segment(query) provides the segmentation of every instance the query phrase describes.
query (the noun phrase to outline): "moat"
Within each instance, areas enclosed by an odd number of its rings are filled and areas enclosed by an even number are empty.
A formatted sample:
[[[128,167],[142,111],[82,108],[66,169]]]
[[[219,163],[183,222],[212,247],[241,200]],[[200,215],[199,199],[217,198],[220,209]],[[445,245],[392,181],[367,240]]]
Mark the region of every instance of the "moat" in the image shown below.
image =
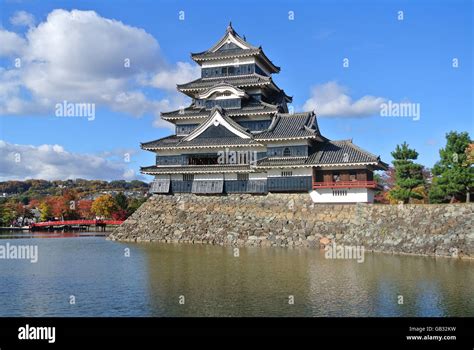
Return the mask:
[[[85,236],[69,237],[58,235],[26,235],[11,233],[1,235],[0,244],[38,245],[38,263],[21,260],[0,260],[0,316],[249,316],[474,316],[474,261],[454,259],[366,253],[363,264],[353,260],[327,260],[321,250],[309,249],[266,247],[240,247],[237,255],[234,248],[208,245],[145,243],[123,243],[108,241],[103,237],[95,237],[89,232]],[[72,295],[76,303],[70,304]]]

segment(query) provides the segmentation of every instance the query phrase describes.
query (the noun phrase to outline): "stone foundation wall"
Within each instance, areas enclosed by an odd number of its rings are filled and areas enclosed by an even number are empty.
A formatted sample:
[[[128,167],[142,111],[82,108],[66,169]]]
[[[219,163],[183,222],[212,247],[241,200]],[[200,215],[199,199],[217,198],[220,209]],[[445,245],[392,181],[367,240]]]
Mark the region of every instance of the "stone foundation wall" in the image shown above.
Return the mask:
[[[331,242],[341,245],[351,245],[364,246],[365,251],[372,251],[457,257],[474,257],[474,204],[411,205],[337,204],[314,204],[307,193],[302,194],[270,194],[263,196],[246,195],[210,196],[201,196],[190,194],[174,195],[154,195],[118,228],[109,235],[109,239],[127,241],[148,241],[198,243],[241,246],[320,247]]]

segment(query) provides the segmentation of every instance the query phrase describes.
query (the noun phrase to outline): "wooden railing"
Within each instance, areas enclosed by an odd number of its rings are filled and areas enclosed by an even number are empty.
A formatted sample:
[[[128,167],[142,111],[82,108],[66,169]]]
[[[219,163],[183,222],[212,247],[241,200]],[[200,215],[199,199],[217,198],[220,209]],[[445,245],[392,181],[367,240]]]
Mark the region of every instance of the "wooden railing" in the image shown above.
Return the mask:
[[[324,188],[374,188],[378,187],[378,185],[376,181],[363,181],[357,180],[355,181],[347,181],[325,182],[313,182],[313,189]]]

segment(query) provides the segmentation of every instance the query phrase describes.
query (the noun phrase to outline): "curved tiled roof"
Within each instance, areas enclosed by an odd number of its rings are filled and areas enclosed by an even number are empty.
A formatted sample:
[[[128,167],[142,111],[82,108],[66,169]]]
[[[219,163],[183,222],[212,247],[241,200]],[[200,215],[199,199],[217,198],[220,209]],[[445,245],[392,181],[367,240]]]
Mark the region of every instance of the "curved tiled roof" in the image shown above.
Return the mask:
[[[258,161],[257,164],[258,167],[271,167],[286,166],[290,166],[307,165],[307,158],[309,157],[267,157],[269,158],[264,158]]]
[[[223,50],[214,52],[206,51],[198,53],[192,53],[191,56],[195,61],[210,60],[239,57],[250,56],[256,55],[262,52],[261,48],[246,49],[238,48]]]
[[[191,54],[192,59],[197,62],[206,61],[225,59],[239,58],[253,56],[259,56],[271,70],[271,71],[276,73],[280,72],[281,68],[273,64],[273,62],[266,56],[261,47],[257,48],[247,49],[237,48],[225,50],[221,50],[214,52],[210,52],[208,51],[199,53],[195,53]]]
[[[315,114],[312,112],[304,112],[306,113],[284,114],[277,114],[274,118],[271,125],[268,130],[260,133],[255,136],[255,139],[260,140],[279,140],[284,139],[307,138],[314,138],[323,139],[319,131]]]
[[[314,153],[309,157],[308,162],[312,164],[333,164],[356,163],[377,163],[380,161],[380,157],[374,155],[353,144],[351,140],[343,140],[339,141],[329,141],[324,143],[318,144]]]
[[[182,91],[192,91],[205,90],[210,88],[219,83],[228,83],[234,86],[239,88],[243,87],[256,86],[268,85],[272,83],[272,81],[270,77],[265,76],[255,73],[252,74],[222,77],[208,78],[200,78],[190,82],[183,84],[178,84],[177,88]]]
[[[152,150],[158,148],[171,148],[176,147],[176,146],[184,137],[185,136],[181,136],[171,135],[166,137],[152,141],[141,143],[141,148],[147,150]]]
[[[184,148],[198,148],[221,147],[257,146],[265,146],[254,139],[247,129],[228,117],[222,108],[215,106],[210,112],[206,121],[200,124],[191,134],[184,136],[170,136],[150,142],[141,144],[142,148],[148,150],[153,150],[167,148],[183,149]],[[248,136],[248,138],[239,137],[238,135],[215,137],[199,137],[200,133],[203,133],[204,129],[201,129],[207,126],[215,114],[217,111],[227,123],[233,128]],[[190,139],[194,133],[198,133],[197,137]]]
[[[321,166],[326,166],[337,165],[339,166],[359,164],[371,164],[380,169],[387,169],[388,165],[380,160],[380,157],[374,155],[353,144],[351,140],[332,141],[328,141],[317,143],[315,149],[308,157],[272,157],[264,158],[258,161],[257,167],[293,167],[304,166],[302,167]]]
[[[277,73],[280,71],[280,67],[276,66],[265,54],[262,48],[254,46],[247,42],[245,38],[241,38],[233,28],[231,24],[229,24],[223,37],[212,47],[205,51],[191,54],[191,58],[198,63],[202,61],[235,58],[253,56],[260,56],[265,64],[269,67],[271,71]],[[238,47],[223,49],[220,47],[231,37],[241,44],[245,48]]]
[[[262,102],[259,104],[252,104],[244,106],[239,109],[226,109],[226,116],[232,116],[265,114],[270,114],[278,112],[279,108],[278,106]],[[205,118],[209,116],[210,110],[202,107],[198,108],[191,106],[182,110],[177,110],[161,114],[163,119],[176,119],[199,118]]]
[[[264,145],[251,138],[245,139],[237,136],[233,137],[209,138],[196,138],[189,141],[185,141],[183,136],[178,137],[173,135],[169,137],[141,144],[142,149],[148,150],[167,149],[205,148],[233,147],[252,146],[262,146]]]

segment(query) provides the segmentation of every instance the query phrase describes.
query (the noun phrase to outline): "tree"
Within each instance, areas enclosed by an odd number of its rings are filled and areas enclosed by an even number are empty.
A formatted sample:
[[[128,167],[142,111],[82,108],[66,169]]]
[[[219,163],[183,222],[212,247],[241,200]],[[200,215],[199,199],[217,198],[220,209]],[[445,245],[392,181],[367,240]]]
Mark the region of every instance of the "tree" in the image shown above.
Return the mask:
[[[97,197],[94,201],[91,208],[92,212],[96,214],[97,216],[106,218],[110,218],[112,213],[115,209],[115,204],[114,200],[112,196],[108,194]]]
[[[122,210],[126,210],[128,206],[128,198],[121,192],[114,197],[114,200],[117,208]]]
[[[63,219],[65,215],[68,210],[68,205],[62,196],[55,196],[47,198],[47,202],[51,209],[52,216],[56,218]]]
[[[40,220],[43,221],[47,221],[53,216],[52,211],[51,205],[46,201],[42,201],[39,206],[40,214]]]
[[[445,148],[439,149],[440,159],[433,167],[433,183],[429,195],[431,203],[438,203],[448,201],[452,202],[456,199],[470,201],[470,193],[474,187],[473,147],[472,142],[468,133],[452,131],[446,134],[447,143]]]
[[[82,200],[78,201],[77,207],[80,218],[87,219],[93,218],[91,217],[93,216],[92,209],[91,211],[93,201],[91,200]]]
[[[374,179],[379,186],[375,193],[374,200],[376,203],[389,204],[395,204],[397,202],[391,203],[387,195],[390,190],[394,187],[395,177],[395,172],[393,167],[389,167],[387,170],[380,174],[374,174]]]
[[[77,209],[77,204],[79,196],[75,190],[66,189],[63,192],[62,198],[64,202],[65,206],[65,210],[63,214],[64,219],[69,220],[79,219],[80,217],[79,213]]]
[[[470,165],[474,164],[474,143],[470,143],[466,149],[466,159],[467,163],[465,164],[470,164]]]
[[[138,199],[135,198],[130,201],[127,210],[127,216],[129,216],[133,214],[147,199],[146,198]]]
[[[17,204],[12,201],[8,201],[4,203],[3,203],[0,208],[0,212],[1,218],[0,216],[1,225],[4,226],[11,226],[15,220],[19,215],[18,212],[18,208]]]
[[[128,214],[127,210],[121,209],[116,209],[112,214],[112,218],[115,220],[126,220],[127,216],[128,218]]]
[[[395,186],[390,190],[389,195],[392,198],[397,201],[403,201],[403,203],[409,203],[411,199],[422,199],[421,188],[424,187],[423,170],[423,166],[414,162],[418,157],[418,153],[415,149],[410,149],[408,144],[405,142],[401,145],[397,145],[395,151],[391,152],[392,157],[394,158],[393,163],[395,170]]]

